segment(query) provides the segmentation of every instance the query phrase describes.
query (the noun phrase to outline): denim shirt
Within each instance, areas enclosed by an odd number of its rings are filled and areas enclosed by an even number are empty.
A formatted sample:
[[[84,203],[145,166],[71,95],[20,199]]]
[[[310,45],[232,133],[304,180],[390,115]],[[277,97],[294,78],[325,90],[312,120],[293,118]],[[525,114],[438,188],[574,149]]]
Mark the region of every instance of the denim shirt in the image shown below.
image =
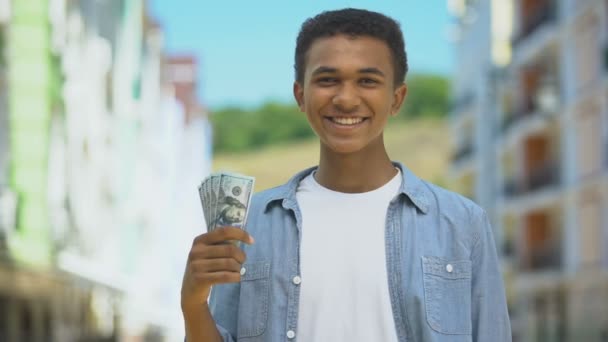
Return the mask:
[[[400,163],[394,164],[401,169],[403,179],[399,193],[388,205],[385,230],[386,264],[391,305],[398,341],[484,341],[494,342],[511,341],[511,331],[504,290],[499,264],[489,221],[483,209],[464,197],[419,179]],[[298,341],[298,314],[300,285],[300,250],[302,216],[296,200],[296,190],[300,181],[316,168],[311,168],[297,174],[284,185],[258,193],[252,198],[246,230],[255,238],[255,244],[243,246],[247,258],[241,271],[241,282],[214,286],[209,301],[209,307],[224,341]],[[340,245],[347,241],[336,241],[336,253],[340,253]],[[370,322],[373,318],[374,312],[370,312]]]

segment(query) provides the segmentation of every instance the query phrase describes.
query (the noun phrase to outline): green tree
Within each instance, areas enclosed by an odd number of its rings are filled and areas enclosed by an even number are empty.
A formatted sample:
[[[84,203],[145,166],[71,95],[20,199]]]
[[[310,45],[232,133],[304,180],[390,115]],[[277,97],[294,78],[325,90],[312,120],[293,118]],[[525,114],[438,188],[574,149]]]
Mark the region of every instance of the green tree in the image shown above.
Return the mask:
[[[443,117],[447,115],[449,108],[449,80],[445,77],[440,75],[424,74],[413,74],[407,78],[408,92],[404,104],[401,109],[400,116],[406,119],[410,118],[427,117]]]
[[[314,135],[308,124],[305,115],[301,113],[296,105],[284,104],[276,102],[267,102],[256,108],[250,110],[234,107],[223,108],[212,113],[211,120],[214,131],[214,151],[219,152],[238,152],[287,141],[292,141],[309,137]]]

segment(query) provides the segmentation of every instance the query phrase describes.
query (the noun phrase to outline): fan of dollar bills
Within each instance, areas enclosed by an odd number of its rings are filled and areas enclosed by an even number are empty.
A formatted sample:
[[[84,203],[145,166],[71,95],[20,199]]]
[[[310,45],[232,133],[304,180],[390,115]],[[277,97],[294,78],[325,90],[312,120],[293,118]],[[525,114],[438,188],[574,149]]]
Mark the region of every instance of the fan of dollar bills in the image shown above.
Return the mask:
[[[204,179],[198,189],[200,198],[202,205],[208,233],[219,227],[226,226],[230,226],[244,228],[246,221],[250,202],[253,192],[255,178],[253,177],[227,172],[214,173]]]

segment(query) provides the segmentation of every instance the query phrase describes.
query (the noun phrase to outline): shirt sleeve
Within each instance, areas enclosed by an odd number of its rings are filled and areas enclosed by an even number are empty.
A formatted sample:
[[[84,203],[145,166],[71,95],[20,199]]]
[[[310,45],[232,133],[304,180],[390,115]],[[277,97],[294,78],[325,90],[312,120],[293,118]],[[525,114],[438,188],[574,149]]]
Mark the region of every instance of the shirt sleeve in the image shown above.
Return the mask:
[[[504,286],[494,239],[490,223],[485,211],[481,210],[475,219],[477,227],[478,237],[474,245],[471,258],[472,262],[472,309],[473,341],[490,341],[501,342],[512,341],[510,321],[507,306]]]
[[[209,307],[219,332],[222,337],[224,342],[235,342],[237,335],[238,310],[240,293],[240,283],[231,283],[213,286],[209,300]]]

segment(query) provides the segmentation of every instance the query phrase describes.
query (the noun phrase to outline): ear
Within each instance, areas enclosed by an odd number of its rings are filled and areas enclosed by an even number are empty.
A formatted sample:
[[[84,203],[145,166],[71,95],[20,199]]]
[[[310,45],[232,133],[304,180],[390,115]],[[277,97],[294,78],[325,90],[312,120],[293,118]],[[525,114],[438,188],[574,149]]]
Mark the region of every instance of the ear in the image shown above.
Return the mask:
[[[407,94],[407,90],[408,90],[406,83],[403,83],[397,87],[394,91],[393,96],[393,101],[391,107],[391,113],[390,111],[391,116],[395,116],[398,114],[401,107]]]
[[[304,103],[304,89],[302,85],[300,85],[300,83],[296,81],[293,85],[293,94],[296,101],[301,112],[305,112]]]

